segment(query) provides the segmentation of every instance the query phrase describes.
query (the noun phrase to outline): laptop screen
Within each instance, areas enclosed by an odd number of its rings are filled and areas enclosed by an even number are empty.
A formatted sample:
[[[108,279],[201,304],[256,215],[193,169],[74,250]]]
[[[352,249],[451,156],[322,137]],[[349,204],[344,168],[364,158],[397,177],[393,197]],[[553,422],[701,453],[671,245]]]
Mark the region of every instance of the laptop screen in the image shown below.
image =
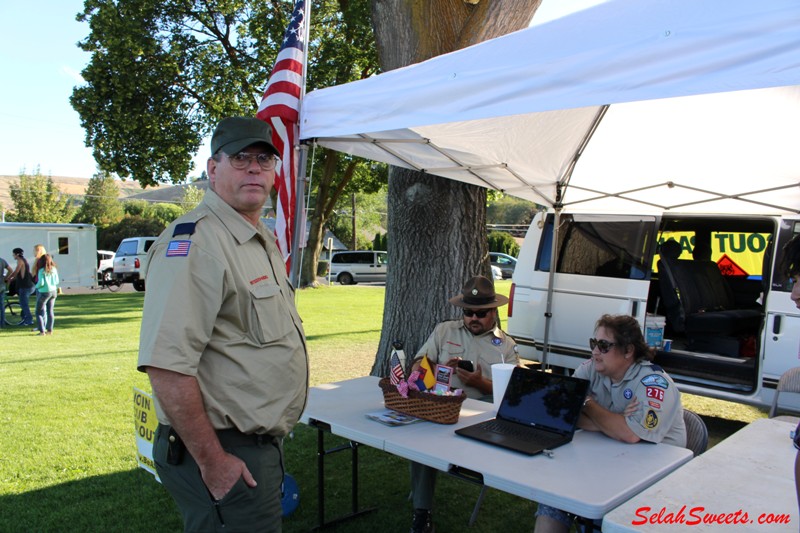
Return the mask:
[[[588,381],[580,379],[518,367],[514,369],[498,412],[498,417],[504,419],[530,426],[550,429],[560,432],[570,432],[574,430],[588,387]]]

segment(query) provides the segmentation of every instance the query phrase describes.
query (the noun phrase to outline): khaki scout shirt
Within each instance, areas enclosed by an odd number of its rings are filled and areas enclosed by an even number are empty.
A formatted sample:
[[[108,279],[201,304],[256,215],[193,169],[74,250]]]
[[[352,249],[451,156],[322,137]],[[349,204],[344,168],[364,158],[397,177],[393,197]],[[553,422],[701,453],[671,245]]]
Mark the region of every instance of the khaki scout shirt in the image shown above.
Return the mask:
[[[597,403],[615,413],[622,413],[634,396],[639,401],[639,410],[626,419],[628,427],[642,440],[655,443],[662,442],[685,448],[686,440],[686,432],[681,402],[680,393],[672,380],[659,366],[646,361],[634,363],[627,371],[622,381],[614,384],[610,378],[597,373],[591,359],[577,368],[573,376],[589,380],[591,394]]]
[[[308,361],[302,324],[293,301],[293,290],[286,276],[286,270],[274,238],[260,221],[257,229],[209,189],[203,201],[196,209],[180,218],[168,227],[150,249],[146,291],[139,349],[138,369],[143,372],[149,366],[197,377],[208,417],[215,429],[237,428],[240,432],[285,436],[298,420],[305,405],[308,385]],[[168,419],[155,398],[159,423],[170,424]],[[193,234],[187,234],[186,226],[175,227],[186,223],[196,223]]]
[[[433,365],[440,364],[446,364],[451,358],[458,357],[462,359],[472,361],[476,369],[480,365],[482,373],[486,378],[491,379],[491,364],[504,362],[519,365],[519,358],[514,340],[497,327],[480,335],[473,335],[465,326],[462,319],[439,323],[415,357],[415,361],[426,355]],[[480,399],[486,396],[483,392],[476,388],[463,385],[454,372],[451,378],[451,387],[464,389],[468,397],[475,399]]]

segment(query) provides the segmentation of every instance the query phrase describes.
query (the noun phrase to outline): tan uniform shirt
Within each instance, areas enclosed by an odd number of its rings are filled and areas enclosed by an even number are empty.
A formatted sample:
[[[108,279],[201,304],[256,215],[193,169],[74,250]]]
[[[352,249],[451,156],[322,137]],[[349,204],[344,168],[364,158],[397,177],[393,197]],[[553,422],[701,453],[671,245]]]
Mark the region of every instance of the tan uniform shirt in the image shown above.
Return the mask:
[[[610,378],[597,373],[590,359],[578,367],[574,373],[575,377],[589,380],[591,393],[597,403],[615,413],[622,413],[633,397],[638,398],[639,408],[637,412],[626,418],[627,425],[641,440],[657,443],[662,442],[685,448],[686,440],[686,432],[681,402],[680,393],[671,378],[658,366],[646,361],[635,363],[629,368],[621,382],[613,383]]]
[[[498,327],[477,336],[473,335],[465,326],[463,320],[454,320],[439,323],[416,355],[414,360],[421,359],[426,353],[432,364],[446,364],[451,358],[458,357],[462,359],[472,361],[476,369],[480,366],[482,373],[486,378],[491,379],[491,364],[504,362],[519,365],[519,359],[515,341]],[[464,389],[469,398],[480,399],[486,395],[475,387],[465,387],[454,372],[451,379],[451,387]]]
[[[308,385],[308,360],[302,324],[293,301],[294,292],[286,276],[286,270],[274,238],[261,222],[254,227],[209,189],[203,201],[196,209],[180,218],[168,227],[150,249],[146,280],[147,286],[140,339],[138,367],[141,371],[150,366],[197,377],[209,419],[215,429],[236,428],[242,432],[285,436],[298,420],[305,405]],[[155,399],[159,423],[170,424],[167,418]],[[192,223],[196,223],[190,236]]]

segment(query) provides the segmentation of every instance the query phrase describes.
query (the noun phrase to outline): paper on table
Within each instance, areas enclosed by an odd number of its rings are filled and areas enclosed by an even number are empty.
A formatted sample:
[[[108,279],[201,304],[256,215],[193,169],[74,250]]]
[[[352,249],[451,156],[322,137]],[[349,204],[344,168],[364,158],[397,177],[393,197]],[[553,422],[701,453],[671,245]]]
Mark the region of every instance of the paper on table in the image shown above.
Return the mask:
[[[384,410],[365,414],[367,418],[374,420],[388,426],[397,426],[410,424],[423,421],[423,420],[415,417],[387,409]]]
[[[492,372],[493,390],[494,409],[496,413],[500,406],[508,383],[515,365],[508,363],[499,363],[491,365]]]

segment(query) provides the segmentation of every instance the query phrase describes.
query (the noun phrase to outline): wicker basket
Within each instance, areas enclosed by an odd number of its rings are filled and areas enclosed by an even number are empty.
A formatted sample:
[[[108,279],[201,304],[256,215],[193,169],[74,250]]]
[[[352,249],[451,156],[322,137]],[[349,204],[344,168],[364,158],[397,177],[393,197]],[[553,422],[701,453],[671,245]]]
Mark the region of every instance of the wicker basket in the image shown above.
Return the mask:
[[[462,403],[466,398],[466,394],[454,396],[442,396],[413,390],[409,390],[407,399],[400,395],[395,385],[391,384],[389,378],[384,378],[379,381],[379,385],[383,392],[385,407],[405,414],[441,424],[455,424],[458,420]]]

